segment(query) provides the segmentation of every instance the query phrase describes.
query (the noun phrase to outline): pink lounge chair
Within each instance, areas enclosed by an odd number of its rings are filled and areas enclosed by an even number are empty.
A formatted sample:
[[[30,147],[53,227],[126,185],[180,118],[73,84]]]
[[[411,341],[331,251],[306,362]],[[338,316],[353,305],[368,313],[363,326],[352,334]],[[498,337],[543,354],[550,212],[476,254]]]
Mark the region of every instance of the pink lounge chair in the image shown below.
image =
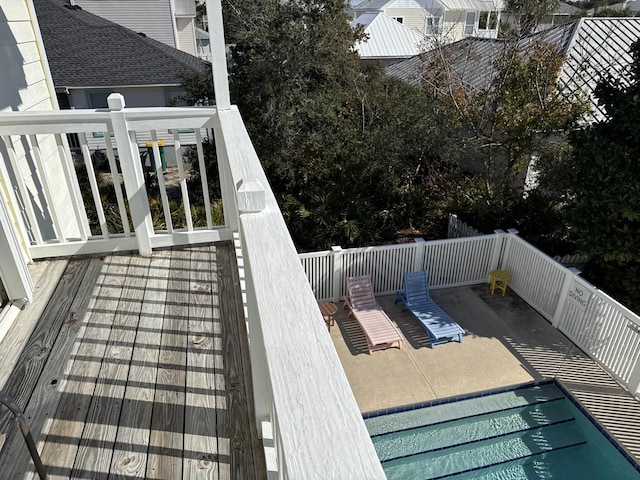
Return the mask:
[[[350,309],[349,316],[353,316],[359,323],[366,337],[370,354],[374,351],[394,347],[401,348],[402,337],[389,318],[376,301],[370,279],[370,275],[364,275],[365,276],[351,277],[347,278],[347,285],[348,295],[345,299],[345,305]]]

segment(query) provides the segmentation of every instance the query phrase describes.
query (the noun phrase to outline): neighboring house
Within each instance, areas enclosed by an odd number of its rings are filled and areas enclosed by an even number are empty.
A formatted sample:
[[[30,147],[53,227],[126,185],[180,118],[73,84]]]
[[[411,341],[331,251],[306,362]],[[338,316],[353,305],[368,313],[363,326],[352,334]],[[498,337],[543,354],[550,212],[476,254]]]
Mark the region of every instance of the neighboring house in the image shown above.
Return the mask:
[[[592,121],[604,118],[605,112],[595,99],[593,92],[598,82],[607,75],[615,75],[629,68],[633,60],[629,52],[630,46],[640,38],[640,18],[633,17],[599,18],[583,18],[570,24],[560,26],[525,37],[519,41],[520,48],[525,52],[527,46],[539,40],[555,45],[566,57],[558,80],[560,90],[568,95],[580,93],[587,95],[591,102],[592,112],[587,121]],[[435,61],[436,57],[447,56],[451,68],[462,82],[472,88],[482,89],[489,84],[495,72],[495,60],[504,49],[504,40],[477,39],[469,38],[442,47],[442,51],[427,52],[423,54],[387,67],[388,74],[402,79],[414,85],[421,82],[423,69],[431,61]]]
[[[34,0],[38,18],[55,88],[62,108],[107,108],[106,97],[116,90],[124,95],[129,107],[168,106],[171,98],[179,94],[184,76],[199,73],[209,69],[208,64],[193,56],[95,15],[85,10],[70,7],[65,0]]]
[[[183,77],[199,73],[209,69],[209,64],[198,58],[102,18],[82,9],[73,8],[64,0],[34,0],[55,89],[61,108],[107,108],[107,96],[114,92],[122,93],[127,100],[127,107],[169,106],[174,98],[183,92],[182,85]],[[159,136],[165,141],[170,141],[169,132]],[[102,132],[94,132],[94,138],[102,138]],[[78,144],[72,138],[72,148]],[[90,146],[97,148],[94,141]]]
[[[586,11],[575,6],[561,1],[552,14],[547,15],[540,19],[533,33],[543,31],[553,27],[570,23],[586,15]],[[520,16],[509,12],[504,12],[502,18],[503,21],[515,29],[519,29]]]
[[[211,62],[211,53],[210,40],[209,33],[201,28],[196,28],[196,42],[197,56],[202,59]]]
[[[352,9],[356,18],[366,13],[383,13],[419,33],[431,37],[435,37],[444,42],[456,41],[469,36],[496,38],[500,21],[500,16],[505,7],[505,2],[501,0],[367,0],[354,6],[352,1]]]
[[[416,55],[422,51],[423,44],[425,37],[414,30],[407,27],[381,12],[363,13],[352,22],[352,26],[363,25],[367,39],[357,43],[355,47],[362,60],[371,60],[380,61],[385,66]]]
[[[43,191],[33,179],[37,178],[36,170],[44,169],[49,180],[53,185],[64,183],[64,171],[70,165],[63,165],[57,153],[58,146],[53,135],[37,136],[40,158],[34,158],[27,152],[31,147],[8,137],[2,139],[11,143],[16,153],[15,157],[9,155],[6,143],[0,141],[0,276],[8,300],[31,299],[33,288],[26,272],[26,262],[29,258],[27,246],[17,238],[28,239],[32,235],[23,222],[24,208],[32,208],[45,234],[52,223]],[[15,111],[49,111],[58,109],[55,93],[40,34],[32,0],[0,0],[0,112]],[[8,205],[18,205],[15,191],[1,179],[13,179],[18,168],[25,182],[21,198],[30,198],[30,205],[21,204],[22,211],[13,210]],[[51,191],[51,200],[61,212],[70,211],[73,193],[62,189]],[[77,235],[77,229],[66,222],[63,214],[61,227],[68,236]],[[0,338],[5,333],[0,323]],[[13,232],[21,232],[17,237]],[[5,227],[13,224],[13,228]]]
[[[195,21],[196,13],[195,0],[69,0],[71,4],[134,31],[143,33],[149,37],[193,55],[197,55],[197,37]]]
[[[640,16],[640,0],[628,0],[623,2],[608,6],[607,9],[626,11],[631,16]]]

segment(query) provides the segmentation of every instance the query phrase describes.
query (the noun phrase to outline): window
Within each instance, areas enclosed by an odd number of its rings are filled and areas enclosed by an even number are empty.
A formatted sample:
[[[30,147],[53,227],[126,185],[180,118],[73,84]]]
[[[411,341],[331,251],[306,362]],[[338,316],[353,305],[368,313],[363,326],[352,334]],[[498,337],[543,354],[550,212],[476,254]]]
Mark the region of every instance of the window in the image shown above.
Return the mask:
[[[402,17],[392,17],[393,19],[402,24],[403,24],[404,18]]]
[[[113,92],[109,91],[100,91],[96,92],[87,92],[87,102],[89,108],[108,108],[107,97]]]
[[[427,17],[425,20],[425,35],[437,35],[441,33],[441,17]]]
[[[470,35],[474,34],[475,30],[476,16],[476,12],[467,12],[466,14],[466,18],[465,23],[464,32],[466,35]]]
[[[479,30],[495,30],[497,27],[497,19],[498,17],[497,12],[484,11],[480,13],[479,22]]]
[[[113,91],[108,91],[94,91],[86,92],[87,102],[89,108],[104,109],[108,109],[108,105],[107,98]],[[104,133],[102,132],[92,132],[93,138],[104,138]],[[112,137],[114,136],[113,132],[109,132],[109,136]]]
[[[165,102],[165,106],[188,106],[187,102],[182,98],[186,93],[183,88],[165,88],[164,90]]]

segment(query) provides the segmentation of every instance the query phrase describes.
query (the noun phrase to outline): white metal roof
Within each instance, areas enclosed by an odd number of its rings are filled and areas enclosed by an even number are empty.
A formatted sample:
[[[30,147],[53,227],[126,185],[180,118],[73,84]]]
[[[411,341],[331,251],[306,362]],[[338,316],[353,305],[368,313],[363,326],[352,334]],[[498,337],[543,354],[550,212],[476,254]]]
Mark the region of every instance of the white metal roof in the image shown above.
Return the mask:
[[[561,72],[559,80],[560,85],[567,91],[571,92],[582,91],[591,97],[592,101],[594,120],[605,117],[605,110],[593,99],[593,91],[598,82],[606,75],[611,75],[615,77],[628,70],[633,61],[630,51],[630,46],[636,41],[640,40],[640,17],[624,17],[602,18],[583,18],[578,21],[571,43],[565,51],[567,57]]]
[[[503,0],[439,0],[446,10],[477,11],[501,11],[506,9],[506,2]]]
[[[368,40],[356,44],[356,49],[362,58],[373,58],[377,59],[392,58],[407,58],[416,55],[421,51],[420,47],[424,37],[418,33],[381,12],[375,13],[365,13],[361,15],[352,22],[353,25],[361,24],[365,26],[365,33],[368,34]]]
[[[446,10],[465,11],[503,11],[506,7],[506,0],[367,0],[363,1],[359,0],[350,0],[353,2],[360,2],[356,4],[352,3],[353,8],[357,11],[361,12],[370,11],[383,11],[387,8],[417,8],[429,10],[438,10],[442,8]]]

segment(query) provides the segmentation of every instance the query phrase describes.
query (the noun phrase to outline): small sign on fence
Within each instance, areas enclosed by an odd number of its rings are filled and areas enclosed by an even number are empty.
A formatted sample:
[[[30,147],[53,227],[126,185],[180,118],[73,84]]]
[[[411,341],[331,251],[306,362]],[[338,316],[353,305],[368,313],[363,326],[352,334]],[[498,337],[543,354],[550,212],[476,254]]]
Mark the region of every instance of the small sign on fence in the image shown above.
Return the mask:
[[[569,301],[579,309],[580,311],[585,312],[588,302],[588,301],[592,294],[592,292],[581,285],[574,281],[571,289],[568,294]]]

